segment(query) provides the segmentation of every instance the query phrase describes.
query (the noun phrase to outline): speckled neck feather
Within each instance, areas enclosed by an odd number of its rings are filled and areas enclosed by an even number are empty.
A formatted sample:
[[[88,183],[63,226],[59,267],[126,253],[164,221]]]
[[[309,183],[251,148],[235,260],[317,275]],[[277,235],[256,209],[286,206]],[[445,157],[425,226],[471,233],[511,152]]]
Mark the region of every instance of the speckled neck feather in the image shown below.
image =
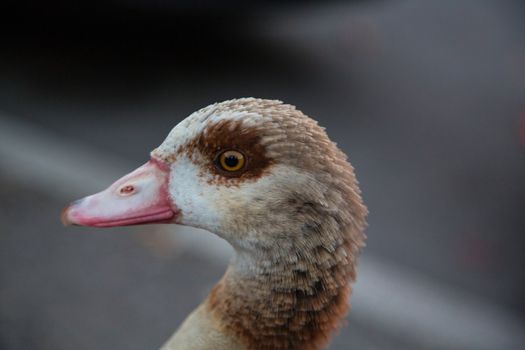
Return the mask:
[[[207,305],[215,316],[219,318],[225,331],[231,332],[245,344],[248,349],[321,349],[327,344],[332,332],[337,329],[349,309],[348,298],[351,291],[348,281],[356,278],[352,262],[355,251],[350,242],[342,242],[332,251],[328,251],[322,246],[312,247],[310,251],[297,255],[297,259],[278,262],[270,269],[259,266],[260,271],[252,276],[237,272],[235,265],[231,266],[219,284],[217,284],[208,298]]]

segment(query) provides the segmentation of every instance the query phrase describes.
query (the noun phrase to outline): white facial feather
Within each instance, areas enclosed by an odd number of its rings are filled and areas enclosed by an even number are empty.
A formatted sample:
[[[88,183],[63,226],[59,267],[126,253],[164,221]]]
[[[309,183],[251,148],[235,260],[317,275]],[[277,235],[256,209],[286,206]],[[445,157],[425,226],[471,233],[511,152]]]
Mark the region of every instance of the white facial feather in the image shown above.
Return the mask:
[[[272,168],[267,174],[256,181],[248,181],[235,186],[227,186],[210,181],[217,175],[209,173],[205,164],[197,164],[186,156],[180,157],[172,164],[169,185],[170,194],[181,212],[180,224],[203,228],[215,233],[227,239],[236,246],[247,246],[260,242],[260,234],[270,235],[274,232],[281,233],[291,224],[287,214],[279,210],[286,202],[288,193],[301,191],[306,184],[311,187],[316,181],[291,167],[284,165],[278,165]],[[201,156],[196,158],[204,161]],[[318,190],[321,195],[323,190]]]
[[[171,198],[176,200],[176,205],[181,212],[182,216],[180,219],[181,223],[185,225],[203,228],[213,232],[219,229],[220,218],[212,200],[212,193],[210,186],[206,182],[211,178],[211,174],[203,173],[201,167],[195,164],[186,156],[181,156],[171,166],[169,185],[169,189]]]

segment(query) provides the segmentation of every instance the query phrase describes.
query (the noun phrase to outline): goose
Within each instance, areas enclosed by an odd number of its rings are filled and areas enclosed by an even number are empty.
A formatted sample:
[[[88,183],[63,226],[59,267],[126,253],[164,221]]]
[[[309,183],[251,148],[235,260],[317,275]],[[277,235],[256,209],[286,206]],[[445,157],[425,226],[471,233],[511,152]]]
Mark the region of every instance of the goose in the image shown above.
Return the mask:
[[[334,331],[339,329],[348,311],[351,283],[355,281],[357,258],[364,244],[367,210],[363,202],[353,168],[342,151],[330,140],[322,127],[293,106],[280,101],[254,98],[240,98],[213,104],[195,112],[174,127],[160,146],[151,152],[149,161],[134,171],[118,180],[105,190],[72,203],[62,211],[62,220],[65,225],[104,227],[157,223],[171,223],[202,228],[214,233],[229,242],[236,252],[222,278],[212,289],[208,296],[185,320],[163,346],[162,350],[290,349],[313,350],[326,348]]]

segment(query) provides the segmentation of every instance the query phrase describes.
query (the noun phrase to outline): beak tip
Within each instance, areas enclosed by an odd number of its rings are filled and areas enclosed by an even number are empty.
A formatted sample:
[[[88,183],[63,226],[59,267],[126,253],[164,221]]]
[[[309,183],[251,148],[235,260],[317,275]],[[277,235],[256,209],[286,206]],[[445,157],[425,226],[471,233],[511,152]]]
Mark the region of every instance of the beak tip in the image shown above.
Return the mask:
[[[64,208],[63,208],[61,212],[60,218],[63,225],[67,227],[68,226],[70,226],[74,224],[69,217],[69,206],[68,206]]]

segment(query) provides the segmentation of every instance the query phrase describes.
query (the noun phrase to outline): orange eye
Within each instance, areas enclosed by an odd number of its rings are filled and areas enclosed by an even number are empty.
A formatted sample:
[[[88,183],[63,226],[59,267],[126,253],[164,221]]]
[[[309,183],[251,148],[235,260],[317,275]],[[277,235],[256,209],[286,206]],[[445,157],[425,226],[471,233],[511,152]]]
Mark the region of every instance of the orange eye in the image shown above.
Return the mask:
[[[245,163],[245,158],[243,154],[237,151],[233,150],[229,150],[224,152],[219,155],[218,160],[218,164],[222,170],[229,172],[235,172],[240,170],[244,167]]]

